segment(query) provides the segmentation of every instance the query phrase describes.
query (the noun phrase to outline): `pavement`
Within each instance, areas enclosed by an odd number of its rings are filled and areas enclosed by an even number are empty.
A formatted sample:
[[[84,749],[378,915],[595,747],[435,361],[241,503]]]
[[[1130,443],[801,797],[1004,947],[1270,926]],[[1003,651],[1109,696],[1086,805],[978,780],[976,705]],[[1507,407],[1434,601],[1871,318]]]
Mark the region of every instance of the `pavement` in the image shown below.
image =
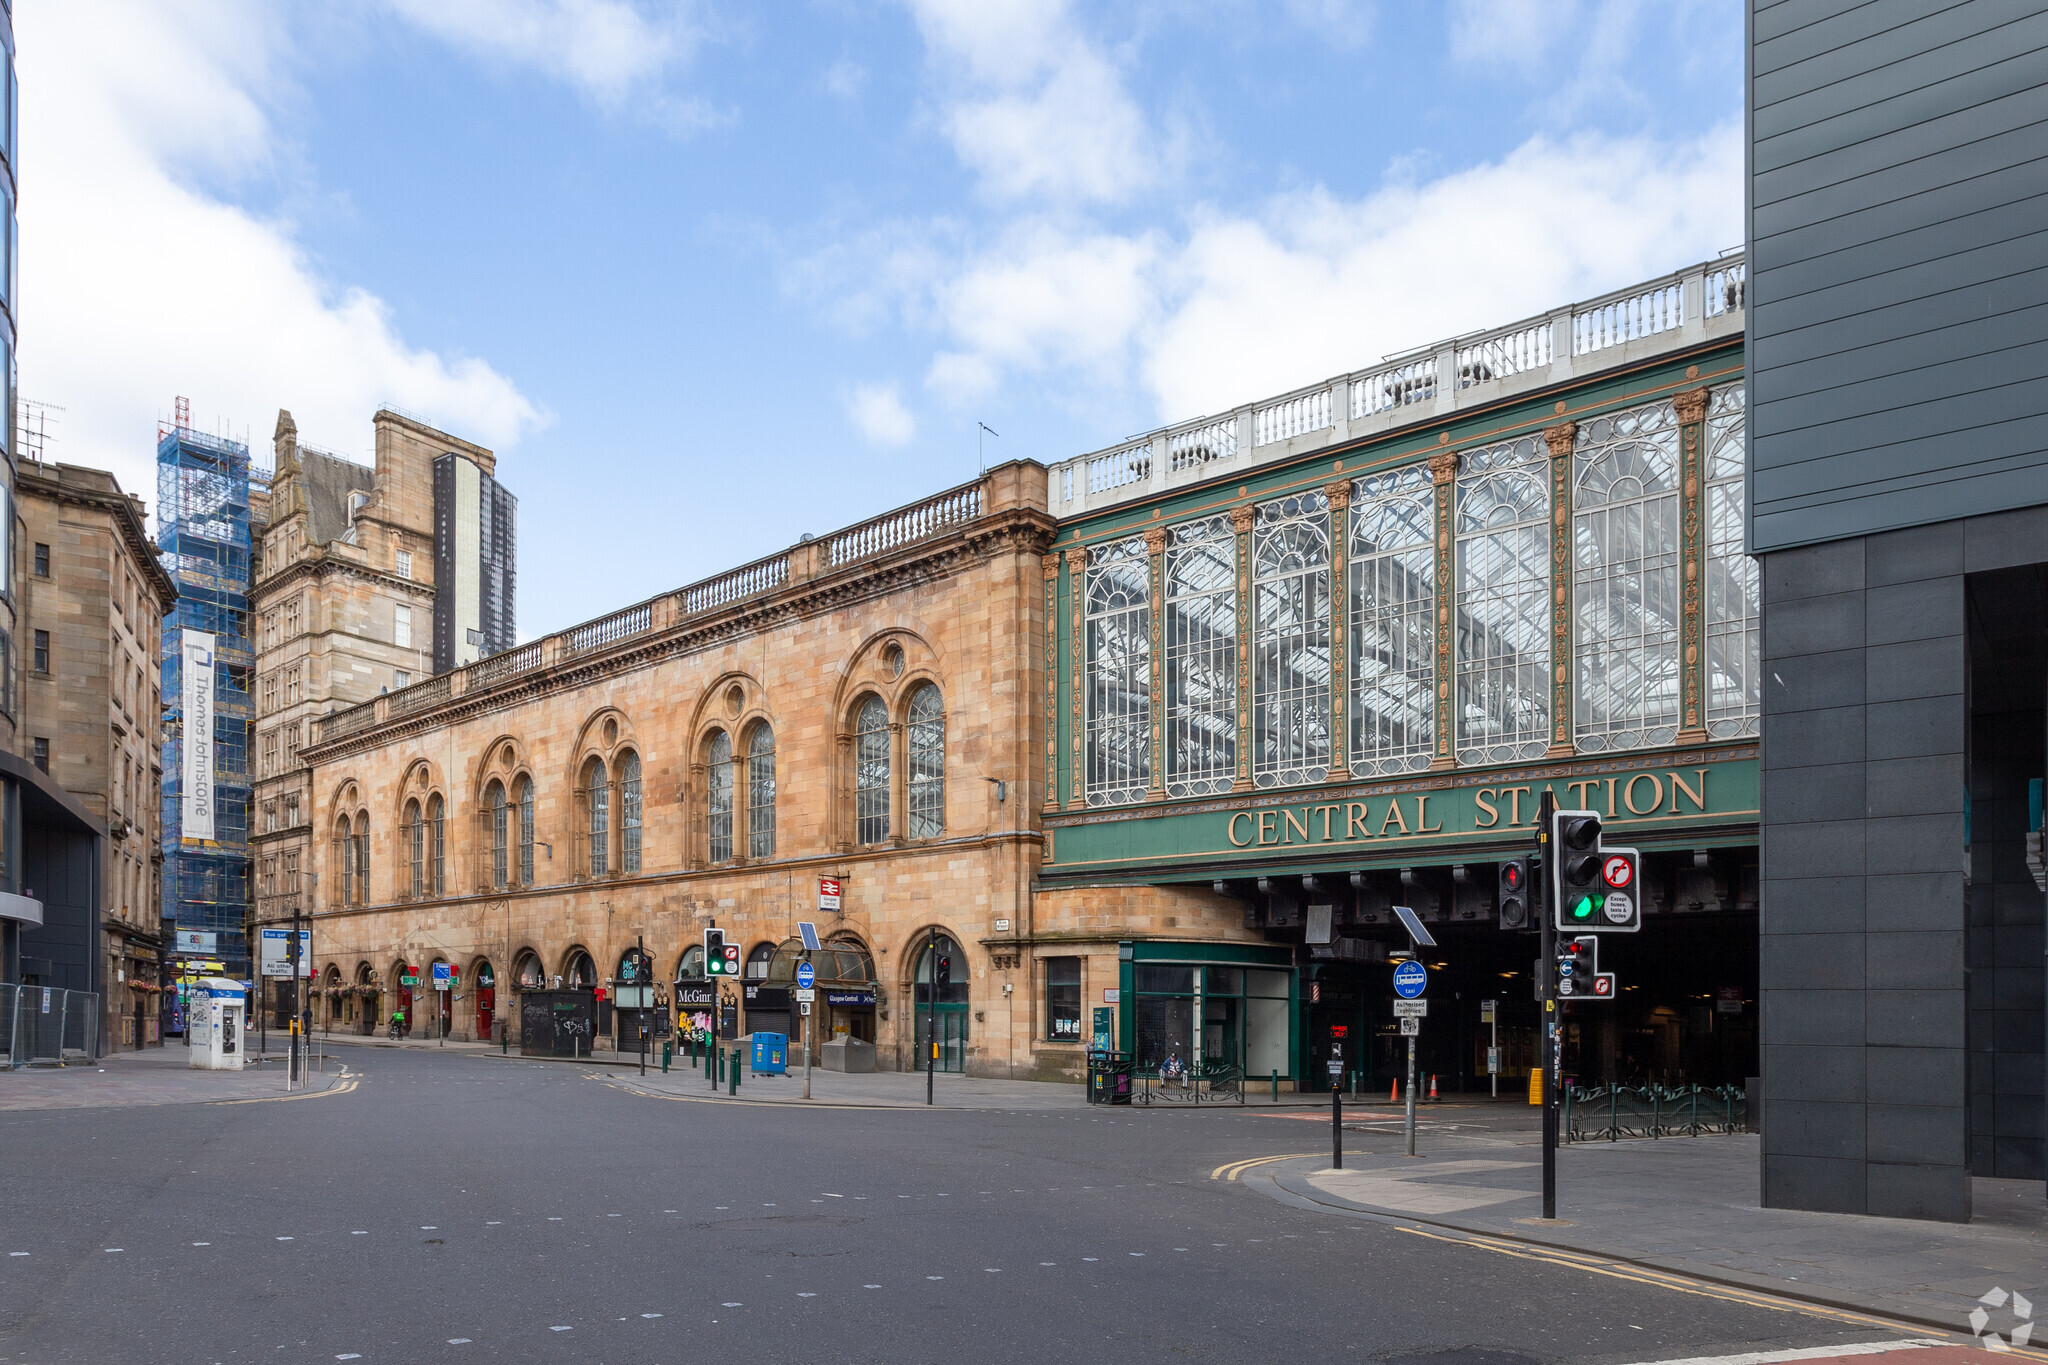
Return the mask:
[[[347,1057],[350,1083],[296,1102],[0,1111],[0,1365],[98,1360],[331,1362],[507,1361],[938,1362],[1333,1360],[1418,1365],[1618,1365],[1707,1360],[1717,1365],[1898,1355],[1932,1365],[1973,1344],[1966,1335],[1660,1272],[1655,1275],[1406,1220],[1337,1210],[1214,1174],[1301,1153],[1323,1132],[1281,1110],[1088,1108],[994,1108],[710,1103],[655,1092],[619,1070],[486,1057],[452,1050],[358,1048]],[[1477,1130],[1512,1124],[1509,1114],[1480,1108],[1431,1118]],[[1395,1140],[1361,1130],[1361,1148]]]
[[[1346,1216],[1364,1213],[1517,1243],[1558,1248],[1943,1328],[1963,1323],[1985,1294],[2016,1291],[2048,1311],[2048,1211],[2041,1182],[1974,1180],[1975,1217],[1965,1225],[1762,1208],[1759,1201],[1759,1137],[1740,1134],[1570,1145],[1558,1153],[1558,1220],[1541,1218],[1541,1153],[1537,1111],[1448,1104],[1427,1110],[1419,1125],[1417,1158],[1405,1157],[1403,1126],[1393,1115],[1366,1114],[1348,1122],[1345,1168],[1331,1167],[1327,1114],[1302,1135],[1317,1154],[1245,1168],[1235,1178],[1287,1203]]]
[[[274,1051],[264,1057],[251,1053],[250,1064],[239,1071],[191,1070],[188,1049],[176,1041],[166,1046],[114,1052],[95,1064],[54,1067],[0,1068],[0,1112],[73,1108],[99,1108],[255,1100],[287,1096],[285,1055]],[[307,1086],[289,1093],[293,1095],[317,1093],[348,1083],[344,1059],[329,1054],[316,1062],[320,1069],[309,1074]]]

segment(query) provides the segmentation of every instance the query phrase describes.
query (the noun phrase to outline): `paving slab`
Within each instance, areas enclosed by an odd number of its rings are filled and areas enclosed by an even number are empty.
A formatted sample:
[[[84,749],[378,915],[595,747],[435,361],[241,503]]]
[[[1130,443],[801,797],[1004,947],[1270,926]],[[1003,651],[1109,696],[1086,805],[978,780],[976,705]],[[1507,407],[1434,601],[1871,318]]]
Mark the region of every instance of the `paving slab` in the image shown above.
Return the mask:
[[[0,1112],[13,1111],[241,1101],[323,1093],[348,1082],[344,1061],[330,1055],[304,1088],[287,1093],[285,1057],[276,1051],[238,1071],[193,1070],[189,1064],[190,1052],[175,1041],[167,1046],[111,1054],[95,1064],[0,1070]]]

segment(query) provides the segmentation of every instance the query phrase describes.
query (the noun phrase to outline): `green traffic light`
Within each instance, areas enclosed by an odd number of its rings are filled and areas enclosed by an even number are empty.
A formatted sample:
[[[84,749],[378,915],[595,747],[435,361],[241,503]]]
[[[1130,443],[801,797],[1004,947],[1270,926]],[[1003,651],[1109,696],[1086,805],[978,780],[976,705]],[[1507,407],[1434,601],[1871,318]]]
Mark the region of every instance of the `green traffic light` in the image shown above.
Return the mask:
[[[1590,920],[1594,915],[1597,908],[1593,896],[1581,896],[1573,904],[1571,908],[1571,917],[1575,920],[1581,921]]]

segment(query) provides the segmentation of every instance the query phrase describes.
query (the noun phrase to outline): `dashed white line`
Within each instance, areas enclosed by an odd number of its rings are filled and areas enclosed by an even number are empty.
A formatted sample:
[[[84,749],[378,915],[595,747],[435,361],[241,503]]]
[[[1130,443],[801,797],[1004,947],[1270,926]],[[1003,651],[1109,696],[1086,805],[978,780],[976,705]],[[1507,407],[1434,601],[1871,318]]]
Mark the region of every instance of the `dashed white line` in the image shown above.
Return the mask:
[[[643,1319],[653,1319],[663,1317],[663,1314],[656,1312],[647,1312],[640,1315]]]
[[[554,1332],[564,1332],[573,1330],[571,1326],[565,1325],[551,1326],[550,1330]]]
[[[115,1247],[102,1249],[107,1253],[115,1253],[125,1251],[125,1248]]]
[[[366,1230],[352,1230],[351,1235],[369,1235]]]
[[[739,1302],[725,1302],[720,1306],[728,1308],[743,1306],[743,1304]]]
[[[472,1344],[472,1339],[468,1338],[452,1338],[447,1340],[447,1344],[453,1345]]]
[[[281,1242],[295,1240],[295,1238],[290,1236],[279,1236],[274,1239]]]

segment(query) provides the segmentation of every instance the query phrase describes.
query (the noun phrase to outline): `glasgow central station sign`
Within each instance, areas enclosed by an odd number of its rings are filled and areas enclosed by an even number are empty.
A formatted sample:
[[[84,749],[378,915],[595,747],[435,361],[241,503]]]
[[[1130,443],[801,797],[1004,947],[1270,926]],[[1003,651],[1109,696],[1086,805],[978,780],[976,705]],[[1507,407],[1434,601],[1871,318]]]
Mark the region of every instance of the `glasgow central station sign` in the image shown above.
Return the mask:
[[[1665,832],[1681,843],[1688,833],[1730,828],[1752,837],[1759,806],[1756,751],[1750,746],[1737,755],[1586,762],[1543,768],[1421,776],[1407,780],[1269,793],[1235,793],[1223,798],[1048,817],[1048,873],[1115,870],[1341,852],[1347,860],[1382,853],[1407,857],[1494,838],[1520,842],[1533,830],[1541,792],[1550,788],[1561,808],[1601,811],[1610,828],[1653,843]]]

